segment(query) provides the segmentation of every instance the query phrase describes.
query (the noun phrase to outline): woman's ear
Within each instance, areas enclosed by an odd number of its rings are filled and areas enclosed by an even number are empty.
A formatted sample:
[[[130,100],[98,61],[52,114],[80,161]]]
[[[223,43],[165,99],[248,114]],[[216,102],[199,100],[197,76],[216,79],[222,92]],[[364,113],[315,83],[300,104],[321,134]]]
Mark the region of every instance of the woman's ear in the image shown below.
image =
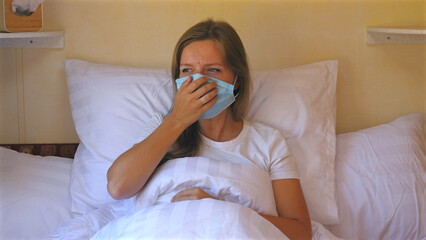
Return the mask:
[[[234,85],[233,83],[234,87],[234,90],[239,89],[239,86],[238,75],[236,75],[234,81]]]
[[[237,96],[239,92],[239,86],[238,75],[236,75],[234,82],[234,89],[233,94],[234,92],[234,96]]]

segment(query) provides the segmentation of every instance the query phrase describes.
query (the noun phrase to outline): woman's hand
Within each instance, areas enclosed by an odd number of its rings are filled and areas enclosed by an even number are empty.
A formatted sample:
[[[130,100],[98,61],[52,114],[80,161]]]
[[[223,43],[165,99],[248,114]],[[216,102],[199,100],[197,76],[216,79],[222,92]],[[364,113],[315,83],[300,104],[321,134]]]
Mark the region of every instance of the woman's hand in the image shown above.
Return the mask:
[[[171,202],[175,202],[189,200],[198,200],[202,199],[207,198],[217,199],[206,192],[200,188],[191,188],[182,191],[178,193],[172,198]]]
[[[213,82],[207,83],[208,77],[205,76],[200,78],[195,81],[192,80],[192,76],[188,76],[188,78],[182,85],[178,91],[175,98],[173,108],[169,116],[173,116],[175,120],[176,120],[188,126],[190,125],[199,119],[203,113],[213,106],[217,100],[217,83]]]

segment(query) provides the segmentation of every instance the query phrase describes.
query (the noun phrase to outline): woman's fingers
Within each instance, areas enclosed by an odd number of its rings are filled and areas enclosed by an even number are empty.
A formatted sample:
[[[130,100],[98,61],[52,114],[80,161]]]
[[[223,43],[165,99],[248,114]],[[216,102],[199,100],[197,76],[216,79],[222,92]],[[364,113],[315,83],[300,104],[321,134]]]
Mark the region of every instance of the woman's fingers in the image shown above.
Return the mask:
[[[202,85],[193,92],[195,98],[202,100],[203,104],[207,103],[209,101],[214,98],[217,94],[218,93],[217,88],[217,83],[213,82],[209,82]]]
[[[200,87],[205,89],[198,89],[195,96],[197,98],[198,96],[198,99],[201,105],[204,105],[215,99],[218,93],[218,91],[216,87],[216,85],[210,86],[204,85],[206,86]]]
[[[176,194],[171,200],[171,202],[175,202],[189,200],[197,200],[206,198],[210,198],[217,199],[215,198],[200,188],[191,188],[182,191]]]
[[[204,76],[199,78],[195,80],[194,81],[192,76],[188,76],[187,80],[183,83],[180,89],[182,91],[186,91],[187,93],[191,93],[195,91],[202,86],[202,85],[207,83],[208,79],[208,77]]]
[[[186,81],[185,81],[180,90],[184,93],[192,95],[194,99],[200,99],[209,92],[209,98],[204,98],[203,101],[207,100],[211,100],[213,95],[217,95],[217,87],[216,89],[217,83],[215,82],[208,82],[208,77],[205,76],[197,79],[198,80],[193,81],[191,76],[190,75]],[[206,103],[205,101],[204,104]]]
[[[216,87],[218,83],[212,82],[208,82],[208,77],[203,77],[193,81],[190,75],[187,80],[183,83],[181,87],[178,91],[175,99],[173,108],[172,113],[177,115],[179,119],[187,119],[189,125],[191,124],[199,119],[201,115],[215,104],[217,100],[217,95],[218,91]]]

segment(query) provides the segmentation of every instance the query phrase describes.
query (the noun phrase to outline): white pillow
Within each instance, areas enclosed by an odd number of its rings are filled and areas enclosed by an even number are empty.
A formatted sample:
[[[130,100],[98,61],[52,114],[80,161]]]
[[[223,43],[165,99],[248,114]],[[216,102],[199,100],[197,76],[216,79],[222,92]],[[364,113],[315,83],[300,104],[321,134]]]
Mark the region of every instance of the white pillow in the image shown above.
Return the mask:
[[[366,129],[337,135],[336,171],[336,194],[339,209],[340,223],[331,227],[333,233],[345,239],[426,239],[426,113],[417,113],[401,117],[392,122]]]
[[[106,187],[107,183],[106,172],[114,160],[122,153],[131,147],[143,132],[145,123],[149,120],[154,113],[159,112],[166,114],[171,106],[174,92],[171,79],[165,70],[154,70],[97,64],[79,60],[65,60],[65,67],[68,83],[70,101],[74,123],[81,142],[77,150],[73,164],[71,185],[72,211],[83,214],[113,200],[108,193]]]
[[[73,159],[52,156],[44,157],[21,153],[0,147],[0,239],[48,239],[49,234],[60,226],[71,220],[72,214],[70,211],[71,198],[68,189],[70,182],[70,173]]]
[[[335,197],[334,173],[335,151],[335,118],[336,106],[335,99],[338,61],[329,60],[287,69],[258,72],[253,73],[253,91],[247,119],[258,121],[272,126],[279,130],[287,139],[289,147],[297,163],[302,186],[312,220],[325,224],[333,224],[338,222],[338,215]]]
[[[79,60],[66,60],[65,65],[68,81],[72,113],[77,132],[81,141],[74,160],[71,189],[73,204],[72,211],[80,213],[85,213],[112,200],[106,189],[106,172],[116,157],[131,147],[142,133],[145,124],[155,112],[166,114],[172,103],[174,89],[171,77],[165,71],[122,67],[118,66],[97,64]],[[289,137],[288,141],[298,163],[302,184],[312,219],[326,225],[337,222],[337,210],[334,198],[335,117],[335,94],[337,61],[324,61],[298,67],[273,71],[257,72],[253,74],[253,95],[249,110],[248,119],[256,120],[272,125]]]

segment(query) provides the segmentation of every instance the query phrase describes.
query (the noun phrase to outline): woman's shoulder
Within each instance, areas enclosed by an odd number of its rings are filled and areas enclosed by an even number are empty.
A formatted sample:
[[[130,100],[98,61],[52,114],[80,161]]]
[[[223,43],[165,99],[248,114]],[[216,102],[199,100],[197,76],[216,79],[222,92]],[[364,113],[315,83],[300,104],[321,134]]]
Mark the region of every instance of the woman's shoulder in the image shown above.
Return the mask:
[[[245,124],[250,128],[256,131],[261,132],[277,134],[281,135],[279,131],[275,128],[272,126],[261,122],[248,120],[244,120],[244,124]]]
[[[259,137],[263,139],[268,141],[268,142],[272,140],[285,141],[285,137],[281,134],[281,132],[272,126],[261,122],[256,121],[244,120],[244,124],[247,126],[249,134],[259,135],[253,137]]]
[[[281,132],[272,126],[261,122],[251,121],[245,121],[248,129],[247,140],[245,141],[251,142],[256,144],[254,145],[261,147],[268,153],[269,159],[274,159],[279,161],[289,154],[289,149],[286,138],[281,134]]]

